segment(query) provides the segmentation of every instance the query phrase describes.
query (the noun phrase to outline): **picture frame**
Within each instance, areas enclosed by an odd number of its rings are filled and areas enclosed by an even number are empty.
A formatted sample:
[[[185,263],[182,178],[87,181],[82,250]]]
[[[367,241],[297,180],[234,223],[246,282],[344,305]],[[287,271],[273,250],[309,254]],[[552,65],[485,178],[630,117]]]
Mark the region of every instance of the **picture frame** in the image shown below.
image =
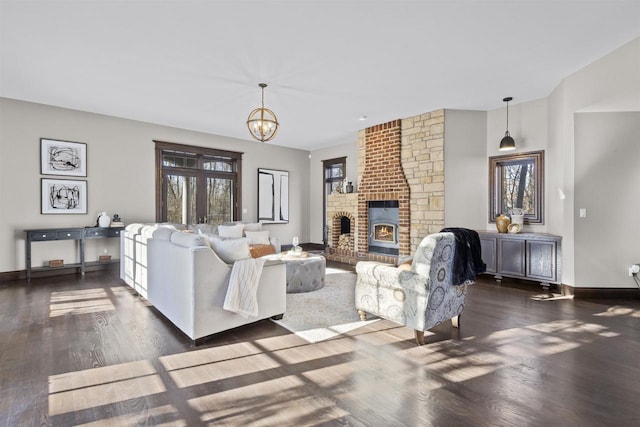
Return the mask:
[[[87,214],[87,181],[83,180],[73,180],[57,179],[41,178],[41,214]]]
[[[50,139],[46,138],[40,138],[41,152],[41,174],[46,175],[55,175],[87,177],[87,144],[83,143]]]
[[[289,172],[287,171],[259,168],[258,171],[258,221],[262,223],[289,223]]]

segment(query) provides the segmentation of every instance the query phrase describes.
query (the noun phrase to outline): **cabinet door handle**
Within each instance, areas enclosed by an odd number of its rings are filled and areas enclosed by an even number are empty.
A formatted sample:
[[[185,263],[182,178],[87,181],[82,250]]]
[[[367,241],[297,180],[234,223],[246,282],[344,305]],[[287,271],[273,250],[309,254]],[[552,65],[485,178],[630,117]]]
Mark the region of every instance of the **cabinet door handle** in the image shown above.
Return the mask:
[[[72,235],[69,233],[67,233],[67,237],[70,237]]]
[[[42,237],[45,238],[48,236],[45,234],[43,234]]]

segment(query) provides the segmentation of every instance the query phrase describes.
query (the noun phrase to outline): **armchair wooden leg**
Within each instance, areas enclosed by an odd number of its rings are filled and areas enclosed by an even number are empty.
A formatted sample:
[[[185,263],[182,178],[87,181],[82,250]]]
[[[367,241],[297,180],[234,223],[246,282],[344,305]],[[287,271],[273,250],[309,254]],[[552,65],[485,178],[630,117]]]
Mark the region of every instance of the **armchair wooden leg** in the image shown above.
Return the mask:
[[[424,337],[424,331],[415,330],[415,339],[418,346],[424,345],[425,344]]]
[[[451,320],[452,322],[452,326],[456,328],[459,328],[460,323],[460,319],[461,315],[457,315],[459,316],[453,317]]]
[[[362,310],[358,309],[358,313],[361,320],[364,321],[366,320],[366,312]]]

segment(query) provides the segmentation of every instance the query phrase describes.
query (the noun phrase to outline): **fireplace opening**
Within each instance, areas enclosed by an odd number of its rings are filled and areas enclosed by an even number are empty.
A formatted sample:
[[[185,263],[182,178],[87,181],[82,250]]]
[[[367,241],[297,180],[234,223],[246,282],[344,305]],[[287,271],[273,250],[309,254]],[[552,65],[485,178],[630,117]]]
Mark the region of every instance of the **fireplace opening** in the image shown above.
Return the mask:
[[[344,212],[339,212],[332,218],[331,233],[331,247],[336,249],[345,253],[349,253],[354,251],[354,237],[352,227],[355,227],[355,219],[351,214]]]
[[[395,243],[395,226],[391,224],[374,224],[374,241],[379,242],[388,242]]]
[[[398,234],[399,216],[399,203],[396,199],[391,201],[368,201],[368,223],[369,227],[368,238],[368,252],[389,255],[399,255],[399,238]]]
[[[344,216],[340,218],[340,234],[349,234],[351,231],[351,221],[348,217]]]

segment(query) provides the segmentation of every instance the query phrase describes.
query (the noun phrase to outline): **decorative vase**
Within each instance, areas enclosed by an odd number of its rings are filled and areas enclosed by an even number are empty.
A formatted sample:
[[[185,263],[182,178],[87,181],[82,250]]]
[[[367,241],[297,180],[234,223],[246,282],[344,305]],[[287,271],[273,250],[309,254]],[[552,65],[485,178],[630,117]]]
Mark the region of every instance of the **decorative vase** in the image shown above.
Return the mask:
[[[111,220],[109,216],[108,216],[106,212],[101,212],[99,216],[98,217],[98,223],[99,227],[103,228],[107,228],[110,226]]]
[[[354,187],[352,183],[353,182],[348,182],[346,186],[346,192],[349,193],[353,193]]]
[[[502,214],[497,217],[496,218],[496,226],[499,233],[506,233],[508,229],[508,227],[511,221],[510,221],[509,217],[508,217],[503,214]]]
[[[524,215],[522,214],[512,214],[511,217],[511,223],[514,224],[519,224],[521,229],[524,223]]]

